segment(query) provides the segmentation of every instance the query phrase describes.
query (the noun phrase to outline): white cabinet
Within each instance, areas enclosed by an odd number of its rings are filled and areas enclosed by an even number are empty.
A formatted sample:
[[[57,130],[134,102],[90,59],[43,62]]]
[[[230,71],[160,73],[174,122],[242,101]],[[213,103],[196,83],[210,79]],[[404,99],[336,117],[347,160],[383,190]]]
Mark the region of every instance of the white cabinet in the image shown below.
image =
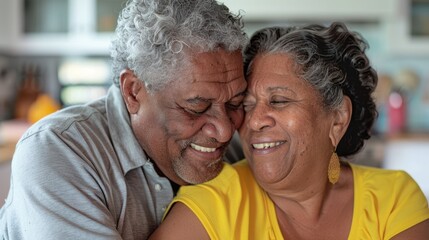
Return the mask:
[[[423,0],[393,0],[395,2],[395,7],[393,17],[387,21],[387,26],[389,42],[388,47],[391,53],[398,56],[404,55],[423,56],[427,56],[429,53],[429,1]]]
[[[394,1],[390,0],[362,0],[358,1],[354,0],[267,0],[263,1],[259,0],[220,0],[231,10],[236,13],[242,10],[243,12],[244,20],[251,21],[273,21],[296,20],[327,20],[331,21],[336,20],[378,20],[392,14],[394,9]]]
[[[389,169],[395,169],[404,170],[410,174],[419,185],[422,190],[426,196],[429,203],[429,179],[428,175],[429,171],[429,139],[417,139],[398,139],[389,141],[386,145],[385,152],[385,157],[383,161],[383,167]]]
[[[116,20],[123,3],[123,0],[0,0],[0,15],[4,16],[0,22],[0,52],[4,52],[16,55],[91,55],[107,55],[110,42],[113,35],[113,31],[116,25]]]
[[[18,29],[17,28],[18,24],[15,20],[16,17],[14,13],[18,12],[17,7],[16,1],[12,0],[0,0],[0,18],[1,16],[0,23],[0,53],[6,52],[10,45],[10,43],[16,40],[18,33]]]

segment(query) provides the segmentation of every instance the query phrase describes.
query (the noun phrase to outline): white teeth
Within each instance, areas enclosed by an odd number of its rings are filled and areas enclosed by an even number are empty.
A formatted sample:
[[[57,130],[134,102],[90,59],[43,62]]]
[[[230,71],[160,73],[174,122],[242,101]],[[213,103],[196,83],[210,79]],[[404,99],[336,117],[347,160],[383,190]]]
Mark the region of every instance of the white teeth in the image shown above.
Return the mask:
[[[266,149],[274,147],[279,145],[283,143],[284,142],[273,142],[269,143],[266,143],[252,144],[253,148],[258,149]]]
[[[217,149],[215,148],[209,148],[200,146],[193,143],[191,143],[191,147],[196,150],[202,152],[213,152]]]

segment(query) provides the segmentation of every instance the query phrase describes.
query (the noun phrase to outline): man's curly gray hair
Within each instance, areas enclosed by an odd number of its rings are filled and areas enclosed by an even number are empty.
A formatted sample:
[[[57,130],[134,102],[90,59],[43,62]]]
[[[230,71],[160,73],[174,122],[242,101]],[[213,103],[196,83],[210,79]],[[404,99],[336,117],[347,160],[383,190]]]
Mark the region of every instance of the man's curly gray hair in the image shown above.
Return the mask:
[[[226,6],[213,0],[128,0],[118,19],[118,24],[116,30],[116,36],[111,45],[111,52],[114,82],[118,86],[120,72],[125,69],[130,69],[151,90],[157,91],[174,79],[177,70],[186,64],[186,49],[201,52],[207,52],[215,50],[220,47],[228,51],[242,50],[247,41],[247,37],[243,30],[242,18],[239,14],[233,15]]]

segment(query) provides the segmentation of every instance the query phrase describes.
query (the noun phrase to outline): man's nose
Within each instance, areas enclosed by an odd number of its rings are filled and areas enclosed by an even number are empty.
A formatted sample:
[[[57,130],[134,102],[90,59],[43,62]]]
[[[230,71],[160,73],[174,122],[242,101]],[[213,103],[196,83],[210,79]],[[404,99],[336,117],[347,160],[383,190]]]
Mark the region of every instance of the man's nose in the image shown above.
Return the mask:
[[[224,143],[230,141],[233,135],[236,130],[236,127],[232,119],[225,110],[223,110],[216,113],[217,114],[211,116],[208,121],[204,124],[203,128],[203,132],[208,136],[215,139],[219,142]]]

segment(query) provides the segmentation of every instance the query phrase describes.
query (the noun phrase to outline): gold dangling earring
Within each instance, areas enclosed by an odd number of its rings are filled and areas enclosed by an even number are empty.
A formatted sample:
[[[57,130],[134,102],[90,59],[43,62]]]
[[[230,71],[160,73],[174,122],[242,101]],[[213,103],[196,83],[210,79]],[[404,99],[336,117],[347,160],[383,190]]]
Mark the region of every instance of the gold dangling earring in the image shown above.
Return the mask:
[[[334,184],[339,180],[340,174],[340,160],[336,152],[336,150],[334,147],[334,151],[330,159],[330,161],[328,167],[328,178],[330,182],[330,183]]]

